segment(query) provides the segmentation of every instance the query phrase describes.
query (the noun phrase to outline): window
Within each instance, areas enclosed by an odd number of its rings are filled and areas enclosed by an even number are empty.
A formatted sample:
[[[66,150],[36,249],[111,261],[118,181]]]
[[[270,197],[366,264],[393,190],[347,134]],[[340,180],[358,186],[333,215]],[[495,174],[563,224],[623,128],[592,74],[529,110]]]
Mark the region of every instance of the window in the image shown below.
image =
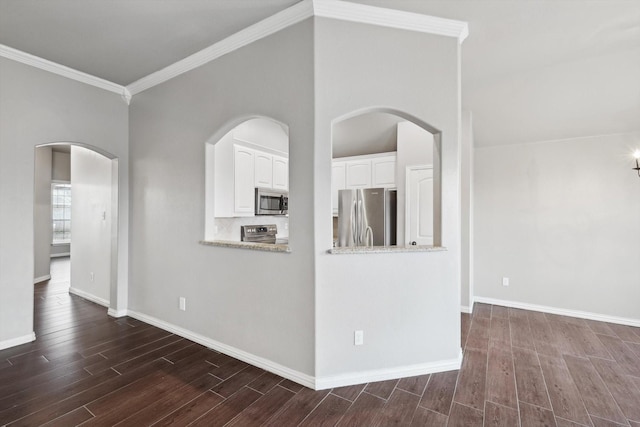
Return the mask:
[[[57,244],[70,243],[71,237],[71,184],[64,184],[54,183],[52,186],[52,214],[53,234],[52,243]]]

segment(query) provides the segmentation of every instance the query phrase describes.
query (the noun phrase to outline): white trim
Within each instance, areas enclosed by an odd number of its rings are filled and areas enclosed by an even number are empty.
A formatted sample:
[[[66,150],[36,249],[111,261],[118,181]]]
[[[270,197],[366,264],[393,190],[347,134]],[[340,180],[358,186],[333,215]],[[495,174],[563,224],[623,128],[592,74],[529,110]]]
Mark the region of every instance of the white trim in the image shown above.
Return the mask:
[[[203,65],[229,53],[313,16],[313,5],[311,0],[304,0],[284,10],[238,32],[173,64],[129,84],[126,88],[133,96],[143,91]]]
[[[50,258],[65,257],[70,256],[70,252],[65,252],[63,253],[52,254],[51,253]]]
[[[469,306],[461,306],[460,310],[461,310],[462,313],[466,313],[471,314],[472,312],[472,308]]]
[[[49,280],[51,279],[51,275],[49,274],[46,275],[34,278],[34,282],[32,283],[36,284],[44,281]]]
[[[469,35],[467,22],[442,18],[416,13],[333,0],[304,0],[284,10],[238,32],[206,48],[130,84],[126,87],[4,45],[0,44],[0,56],[96,87],[119,94],[128,106],[133,96],[141,92],[201,66],[224,55],[314,16],[439,35],[457,38],[459,44]]]
[[[204,49],[162,69],[129,84],[126,88],[132,96],[194,69],[263,38],[303,21],[313,16],[374,25],[457,38],[461,44],[468,35],[468,24],[465,22],[403,11],[333,0],[304,0],[284,10],[236,33]]]
[[[69,293],[76,295],[87,300],[95,303],[105,307],[109,307],[109,301],[105,299],[98,297],[87,292],[76,288],[70,287],[69,289]]]
[[[558,308],[549,306],[538,305],[512,301],[481,297],[475,296],[475,302],[490,304],[541,312],[599,321],[638,327],[640,327],[640,319],[627,318],[582,311]]]
[[[399,29],[433,34],[457,38],[458,42],[462,43],[469,34],[468,26],[466,22],[393,9],[377,7],[335,0],[313,0],[314,15],[322,17]]]
[[[111,82],[51,61],[21,51],[2,44],[0,44],[0,56],[9,59],[28,65],[83,83],[121,95],[125,93],[126,87]]]
[[[109,308],[107,314],[112,317],[117,318],[124,317],[128,315],[128,310],[126,309],[118,310],[111,308]]]
[[[35,341],[36,337],[35,332],[32,332],[29,334],[18,337],[2,341],[0,341],[0,351],[8,348]]]
[[[128,311],[129,316],[180,336],[225,354],[283,377],[310,388],[314,388],[315,384],[314,377],[292,369],[269,360],[252,354],[185,329],[148,315],[133,311]]]
[[[461,348],[458,357],[454,359],[447,359],[440,361],[392,368],[372,370],[318,378],[316,377],[315,385],[317,390],[322,390],[337,387],[394,379],[454,370],[460,369],[462,361],[462,352]]]

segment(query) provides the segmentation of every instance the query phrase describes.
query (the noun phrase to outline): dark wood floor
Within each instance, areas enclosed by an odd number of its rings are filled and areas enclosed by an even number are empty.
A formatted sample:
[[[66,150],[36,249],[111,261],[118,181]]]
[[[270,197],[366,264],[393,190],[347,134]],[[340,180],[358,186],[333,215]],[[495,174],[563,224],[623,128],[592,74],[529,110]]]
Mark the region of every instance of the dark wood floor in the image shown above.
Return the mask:
[[[107,316],[104,308],[68,294],[68,260],[58,260],[53,263],[52,280],[35,286],[35,316],[36,342],[0,351],[0,424],[27,426],[115,425],[130,426],[156,425],[309,426],[561,426],[640,426],[640,329],[477,303],[473,316],[462,314],[463,363],[462,370],[320,391],[314,391],[131,318],[114,319]]]

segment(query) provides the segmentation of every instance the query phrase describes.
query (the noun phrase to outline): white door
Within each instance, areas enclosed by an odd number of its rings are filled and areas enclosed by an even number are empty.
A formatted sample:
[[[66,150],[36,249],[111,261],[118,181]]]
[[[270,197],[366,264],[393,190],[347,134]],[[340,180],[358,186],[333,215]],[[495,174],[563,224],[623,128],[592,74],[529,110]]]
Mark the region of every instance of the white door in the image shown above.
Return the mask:
[[[407,170],[406,193],[406,226],[407,244],[428,245],[433,245],[434,231],[433,192],[433,170],[431,166],[409,166]]]

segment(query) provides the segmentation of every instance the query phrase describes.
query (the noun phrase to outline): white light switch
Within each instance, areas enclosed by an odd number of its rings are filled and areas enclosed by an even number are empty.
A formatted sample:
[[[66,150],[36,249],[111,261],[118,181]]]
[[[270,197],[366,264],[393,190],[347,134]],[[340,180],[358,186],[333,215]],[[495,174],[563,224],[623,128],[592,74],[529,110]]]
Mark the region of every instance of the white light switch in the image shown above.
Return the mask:
[[[186,298],[184,297],[180,297],[179,300],[179,309],[183,311],[186,311]]]
[[[506,287],[510,286],[509,285],[509,278],[507,277],[503,277],[502,280],[502,285]]]
[[[363,331],[361,330],[357,330],[355,331],[354,332],[354,345],[358,346],[359,345],[363,345],[364,338]]]

